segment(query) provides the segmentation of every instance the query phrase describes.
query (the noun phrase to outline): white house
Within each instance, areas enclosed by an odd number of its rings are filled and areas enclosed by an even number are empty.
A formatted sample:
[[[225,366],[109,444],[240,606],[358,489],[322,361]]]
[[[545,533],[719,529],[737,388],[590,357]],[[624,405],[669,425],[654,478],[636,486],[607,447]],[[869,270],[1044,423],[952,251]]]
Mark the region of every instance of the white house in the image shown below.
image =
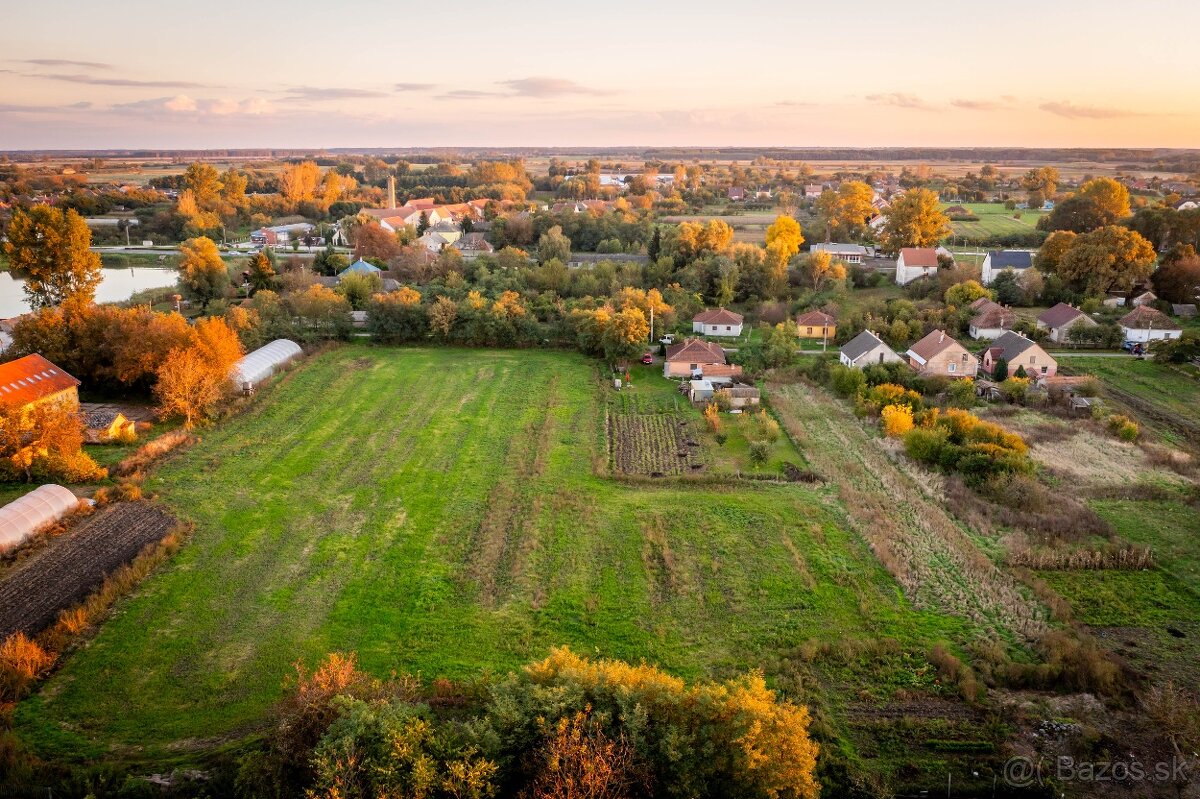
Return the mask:
[[[1148,305],[1142,305],[1135,308],[1118,321],[1118,325],[1122,332],[1126,342],[1145,343],[1156,341],[1179,339],[1183,330],[1167,315]]]
[[[981,281],[985,286],[990,285],[1001,272],[1006,271],[1022,272],[1033,266],[1034,251],[1018,250],[990,251],[985,258],[982,266]]]
[[[819,252],[828,253],[833,259],[842,261],[848,264],[861,264],[868,253],[866,248],[860,245],[837,243],[818,243],[811,246],[810,251],[814,253]]]
[[[707,310],[695,316],[693,320],[693,332],[711,336],[737,337],[742,333],[744,317],[741,315],[722,308]]]
[[[902,248],[896,262],[896,284],[901,285],[906,285],[914,280],[928,276],[935,276],[939,265],[938,258],[938,252],[933,248]]]
[[[905,360],[880,339],[872,331],[863,331],[844,345],[839,351],[839,359],[842,364],[854,368],[864,368],[868,365],[898,362]]]

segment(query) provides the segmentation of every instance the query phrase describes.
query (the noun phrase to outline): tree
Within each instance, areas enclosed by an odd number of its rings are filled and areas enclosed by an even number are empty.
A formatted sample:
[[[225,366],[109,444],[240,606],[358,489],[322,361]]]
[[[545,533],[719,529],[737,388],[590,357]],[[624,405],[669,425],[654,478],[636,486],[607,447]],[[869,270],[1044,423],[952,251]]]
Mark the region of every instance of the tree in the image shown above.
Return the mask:
[[[1155,292],[1160,299],[1173,303],[1196,303],[1200,293],[1200,256],[1193,255],[1165,263],[1153,272],[1152,281]]]
[[[649,336],[649,321],[639,308],[630,307],[613,314],[603,333],[603,346],[606,358],[611,362],[635,356],[645,347]]]
[[[555,225],[539,238],[537,247],[539,264],[544,264],[554,258],[563,263],[567,263],[570,259],[571,247],[571,240],[564,235],[561,226]]]
[[[3,249],[13,270],[24,273],[26,279],[24,290],[33,309],[59,305],[70,299],[91,302],[102,279],[100,256],[90,250],[91,233],[82,217],[72,209],[65,211],[55,206],[37,205],[27,212],[19,208],[15,210],[9,224]]]
[[[841,183],[836,192],[828,189],[821,194],[816,203],[817,214],[825,226],[827,237],[846,237],[855,238],[861,235],[866,222],[875,212],[873,204],[874,195],[873,188],[861,181],[852,180]]]
[[[338,282],[337,290],[349,303],[353,310],[365,310],[372,296],[382,291],[382,281],[378,273],[361,274],[352,272],[345,275]]]
[[[992,379],[997,383],[1002,382],[1008,378],[1008,363],[1006,359],[1002,357],[997,359],[993,362]]]
[[[448,340],[453,329],[458,316],[458,306],[451,298],[444,296],[438,296],[428,311],[430,328],[432,332],[443,340]]]
[[[416,231],[418,237],[422,236],[429,228],[429,221],[427,212],[423,210],[419,216]]]
[[[933,247],[950,234],[949,218],[940,210],[938,196],[928,189],[912,189],[895,201],[888,210],[885,223],[879,236],[887,252],[897,253],[903,247]]]
[[[276,277],[276,273],[269,257],[264,252],[258,252],[251,258],[248,269],[248,279],[252,289],[251,293],[272,288]]]
[[[1000,272],[994,279],[991,285],[996,301],[1003,305],[1009,306],[1021,304],[1024,296],[1018,277],[1014,271],[1006,269]]]
[[[1091,201],[1105,218],[1111,220],[1108,224],[1128,217],[1131,213],[1129,191],[1125,186],[1112,178],[1106,177],[1100,177],[1085,182],[1079,189],[1077,196],[1085,200]]]
[[[1031,193],[1036,192],[1040,193],[1044,199],[1053,197],[1057,190],[1057,186],[1060,176],[1058,168],[1045,166],[1037,169],[1031,169],[1022,177],[1021,184],[1024,189]],[[1035,207],[1030,203],[1031,208]],[[1040,202],[1036,207],[1040,207]]]
[[[816,252],[810,252],[801,264],[802,273],[810,286],[815,290],[819,291],[830,281],[844,280],[847,274],[844,264],[840,261],[835,261],[828,252],[820,251]]]
[[[1051,212],[1040,219],[1037,224],[1038,230],[1057,231],[1072,231],[1078,233],[1084,233],[1117,221],[1103,212],[1099,206],[1091,199],[1075,195],[1059,202]]]
[[[1060,262],[1065,254],[1073,245],[1078,234],[1069,230],[1058,230],[1050,234],[1044,242],[1035,258],[1034,264],[1038,269],[1047,274],[1054,274],[1057,270]]]
[[[1066,281],[1079,287],[1086,293],[1099,296],[1114,290],[1130,292],[1135,285],[1149,278],[1155,267],[1156,255],[1150,243],[1138,233],[1125,227],[1110,225],[1078,236],[1063,256],[1058,266],[1057,274]]]
[[[210,416],[221,401],[229,396],[233,387],[230,377],[233,368],[243,352],[236,334],[221,317],[210,317],[197,322],[191,342],[185,347],[172,350],[159,368],[155,394],[160,404],[159,411],[163,417],[180,416],[188,429]]]
[[[356,226],[351,232],[351,238],[354,248],[354,259],[378,258],[386,262],[400,255],[402,246],[396,235],[375,223],[370,223]]]
[[[227,265],[222,258],[215,243],[207,237],[200,237],[187,240],[180,245],[181,258],[179,263],[181,283],[193,297],[201,302],[202,309],[207,309],[209,302],[225,296],[230,283]],[[260,253],[256,258],[266,258]]]
[[[280,193],[293,207],[300,202],[313,201],[316,197],[316,193],[321,180],[320,168],[314,161],[303,161],[305,162],[285,164],[279,180],[280,184]]]
[[[798,253],[801,245],[804,241],[800,226],[793,218],[786,216],[780,216],[767,228],[765,239],[766,248],[771,257],[781,259],[784,264]]]
[[[986,297],[990,297],[991,293],[977,281],[972,279],[954,285],[947,289],[944,295],[945,304],[961,308],[969,305],[976,300]]]
[[[82,449],[84,429],[82,420],[74,407],[58,402],[44,402],[29,406],[20,406],[0,399],[0,477],[7,480],[22,479],[28,482],[34,479],[82,482],[103,478],[106,473]]]

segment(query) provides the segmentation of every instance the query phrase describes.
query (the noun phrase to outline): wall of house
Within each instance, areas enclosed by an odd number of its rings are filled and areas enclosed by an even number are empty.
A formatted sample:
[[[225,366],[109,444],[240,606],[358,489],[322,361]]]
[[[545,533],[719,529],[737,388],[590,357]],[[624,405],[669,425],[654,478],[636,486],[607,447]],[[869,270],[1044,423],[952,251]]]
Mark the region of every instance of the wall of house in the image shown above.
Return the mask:
[[[974,356],[962,349],[952,347],[940,353],[927,361],[920,369],[922,375],[939,375],[953,377],[974,377],[978,370],[978,363]]]
[[[742,331],[743,325],[739,324],[735,325],[718,325],[693,322],[693,332],[713,336],[736,337],[741,335]]]
[[[900,285],[904,285],[917,279],[926,276],[936,275],[937,271],[937,267],[919,267],[903,266],[898,263],[896,273],[896,282]]]
[[[1152,341],[1173,340],[1181,337],[1182,330],[1154,329],[1134,329],[1122,327],[1126,341],[1145,343]]]
[[[836,325],[821,326],[819,325],[814,326],[810,325],[806,325],[798,327],[798,337],[803,338],[814,338],[818,339],[829,338],[833,338],[836,333]]]

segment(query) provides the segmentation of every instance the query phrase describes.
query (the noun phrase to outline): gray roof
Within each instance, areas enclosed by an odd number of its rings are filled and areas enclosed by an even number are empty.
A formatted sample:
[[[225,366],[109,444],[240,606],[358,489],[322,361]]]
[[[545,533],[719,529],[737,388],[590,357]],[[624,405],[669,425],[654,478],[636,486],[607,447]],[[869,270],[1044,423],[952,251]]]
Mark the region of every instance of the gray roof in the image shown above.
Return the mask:
[[[1024,352],[1037,343],[1013,331],[1007,331],[993,341],[987,349],[992,350],[1000,350],[995,357],[1001,357],[1011,363]]]
[[[863,245],[852,244],[830,243],[816,243],[810,247],[810,251],[815,252],[827,252],[831,254],[849,254],[866,255],[866,249]]]
[[[845,344],[840,350],[840,353],[844,355],[852,361],[856,361],[864,355],[884,343],[877,336],[870,331],[864,331]]]
[[[990,264],[992,269],[1013,269],[1020,270],[1032,267],[1033,263],[1033,253],[1028,251],[1013,250],[989,251]]]

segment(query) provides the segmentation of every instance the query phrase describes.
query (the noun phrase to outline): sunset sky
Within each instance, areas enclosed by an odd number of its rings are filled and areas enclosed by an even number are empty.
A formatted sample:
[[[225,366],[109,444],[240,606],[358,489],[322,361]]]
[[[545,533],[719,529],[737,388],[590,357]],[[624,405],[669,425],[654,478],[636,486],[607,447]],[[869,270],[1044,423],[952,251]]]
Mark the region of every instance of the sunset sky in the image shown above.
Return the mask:
[[[118,0],[110,3],[20,3],[7,8],[0,38],[0,149],[99,148],[686,145],[873,146],[893,145],[1200,147],[1200,87],[1194,37],[1200,22],[1200,3],[1149,0],[1136,4],[1106,0],[1010,0],[1001,3],[921,2],[702,2],[610,0],[603,4],[370,1],[335,3],[214,0],[200,5]]]

